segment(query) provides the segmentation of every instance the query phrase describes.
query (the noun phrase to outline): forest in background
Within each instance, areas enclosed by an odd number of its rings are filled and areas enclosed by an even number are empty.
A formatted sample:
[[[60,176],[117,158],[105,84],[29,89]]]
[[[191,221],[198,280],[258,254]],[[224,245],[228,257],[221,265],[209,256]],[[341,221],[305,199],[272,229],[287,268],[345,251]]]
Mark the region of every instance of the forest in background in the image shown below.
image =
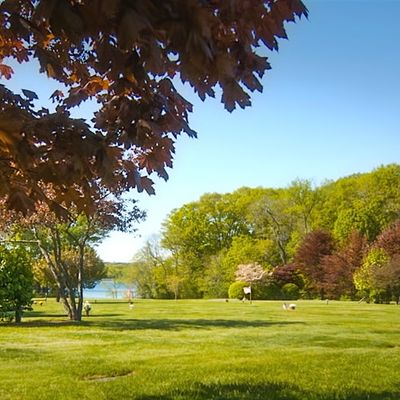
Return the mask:
[[[400,165],[392,164],[377,168],[371,172],[356,174],[315,186],[310,181],[298,179],[285,188],[253,188],[243,187],[231,193],[210,193],[171,212],[163,223],[160,235],[149,240],[128,266],[109,266],[108,275],[135,288],[138,296],[145,298],[212,298],[243,297],[242,289],[246,282],[236,282],[235,274],[239,265],[247,264],[260,265],[265,271],[264,278],[254,285],[253,296],[260,299],[324,298],[335,299],[364,299],[368,301],[385,302],[399,299],[400,288]]]

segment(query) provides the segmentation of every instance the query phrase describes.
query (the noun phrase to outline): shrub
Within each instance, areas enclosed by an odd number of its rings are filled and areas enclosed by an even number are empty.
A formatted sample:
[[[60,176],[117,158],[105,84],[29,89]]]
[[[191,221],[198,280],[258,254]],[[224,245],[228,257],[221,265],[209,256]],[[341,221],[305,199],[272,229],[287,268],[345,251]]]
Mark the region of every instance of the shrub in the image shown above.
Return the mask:
[[[232,283],[229,288],[228,293],[229,298],[234,299],[242,299],[245,297],[243,289],[245,287],[249,284],[246,283],[241,281],[237,281],[237,282]]]
[[[391,296],[390,292],[382,289],[372,289],[370,293],[370,300],[377,304],[389,304],[391,300]]]
[[[260,282],[254,285],[253,286],[253,298],[256,300],[277,300],[279,299],[283,296],[279,287],[276,283],[270,281],[268,282]]]
[[[281,289],[283,298],[286,300],[297,300],[300,296],[300,292],[299,288],[296,284],[292,283],[286,283]]]

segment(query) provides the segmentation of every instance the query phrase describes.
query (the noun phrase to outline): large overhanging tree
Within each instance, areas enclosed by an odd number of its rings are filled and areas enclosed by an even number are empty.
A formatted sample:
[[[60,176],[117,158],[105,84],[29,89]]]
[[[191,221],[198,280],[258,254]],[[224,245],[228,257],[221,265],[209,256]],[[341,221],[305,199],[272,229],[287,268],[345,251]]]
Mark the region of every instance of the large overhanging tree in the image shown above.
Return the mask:
[[[225,108],[231,112],[237,105],[243,108],[250,105],[250,92],[263,90],[260,79],[270,66],[266,58],[256,51],[260,45],[272,50],[278,48],[277,38],[286,38],[284,23],[308,13],[301,0],[19,0],[2,0],[0,4],[0,77],[10,79],[13,75],[13,62],[38,61],[41,72],[60,82],[60,88],[50,96],[56,104],[55,112],[34,105],[37,95],[28,88],[17,94],[0,84],[0,194],[6,196],[9,207],[26,212],[41,200],[58,213],[60,204],[77,207],[79,211],[92,212],[97,193],[106,190],[115,193],[133,188],[153,194],[152,172],[167,179],[166,167],[171,167],[175,141],[183,132],[193,137],[197,135],[188,125],[188,114],[193,108],[175,89],[174,78],[188,82],[201,99],[215,95],[215,87],[220,87]],[[90,99],[97,101],[99,107],[90,123],[71,117],[69,110]],[[53,184],[54,195],[50,199],[42,187]]]

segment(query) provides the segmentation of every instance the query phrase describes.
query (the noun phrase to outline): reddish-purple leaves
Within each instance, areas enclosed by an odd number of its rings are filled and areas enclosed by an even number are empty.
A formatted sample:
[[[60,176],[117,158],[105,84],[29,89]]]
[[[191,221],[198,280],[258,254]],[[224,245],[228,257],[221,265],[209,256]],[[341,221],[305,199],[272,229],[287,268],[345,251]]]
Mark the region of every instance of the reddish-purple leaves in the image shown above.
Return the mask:
[[[0,94],[3,101],[0,105],[0,172],[0,193],[9,196],[9,205],[17,208],[30,207],[21,194],[36,198],[31,193],[32,186],[52,183],[58,201],[77,202],[87,209],[90,197],[105,191],[120,191],[132,188],[153,194],[153,181],[144,174],[155,173],[167,180],[166,168],[172,166],[175,139],[183,133],[196,138],[196,133],[190,128],[188,118],[193,106],[176,91],[171,79],[177,77],[189,83],[201,99],[215,95],[215,87],[222,87],[222,101],[228,111],[251,105],[249,92],[262,91],[261,77],[271,67],[266,59],[255,52],[260,43],[272,50],[278,49],[277,38],[286,38],[285,23],[308,13],[301,0],[246,0],[201,2],[197,1],[151,0],[137,2],[98,0],[23,0],[0,2],[0,77],[11,79],[14,70],[5,63],[10,57],[22,62],[34,58],[39,62],[40,70],[66,87],[51,94],[50,99],[56,103],[56,113],[34,110],[32,100],[37,99],[36,93],[25,89],[23,98],[0,86]],[[89,99],[95,99],[100,106],[92,119],[94,128],[70,117],[69,109]],[[66,190],[66,181],[71,188]]]

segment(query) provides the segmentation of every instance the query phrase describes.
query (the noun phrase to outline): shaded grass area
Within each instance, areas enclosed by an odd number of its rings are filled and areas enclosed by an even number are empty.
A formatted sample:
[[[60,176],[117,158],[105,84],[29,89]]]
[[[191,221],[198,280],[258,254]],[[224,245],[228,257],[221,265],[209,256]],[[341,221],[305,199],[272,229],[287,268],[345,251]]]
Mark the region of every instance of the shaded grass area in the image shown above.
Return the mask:
[[[332,302],[328,305],[317,301],[300,301],[295,312],[283,311],[281,302],[255,302],[251,304],[205,300],[189,301],[142,301],[136,301],[132,311],[124,302],[98,302],[93,305],[93,314],[80,323],[66,321],[60,305],[51,301],[42,306],[36,306],[26,317],[21,325],[0,325],[0,399],[135,399],[148,400],[197,399],[201,400],[212,399],[336,400],[340,399],[371,400],[400,399],[400,307],[393,305],[374,305],[340,302]]]

